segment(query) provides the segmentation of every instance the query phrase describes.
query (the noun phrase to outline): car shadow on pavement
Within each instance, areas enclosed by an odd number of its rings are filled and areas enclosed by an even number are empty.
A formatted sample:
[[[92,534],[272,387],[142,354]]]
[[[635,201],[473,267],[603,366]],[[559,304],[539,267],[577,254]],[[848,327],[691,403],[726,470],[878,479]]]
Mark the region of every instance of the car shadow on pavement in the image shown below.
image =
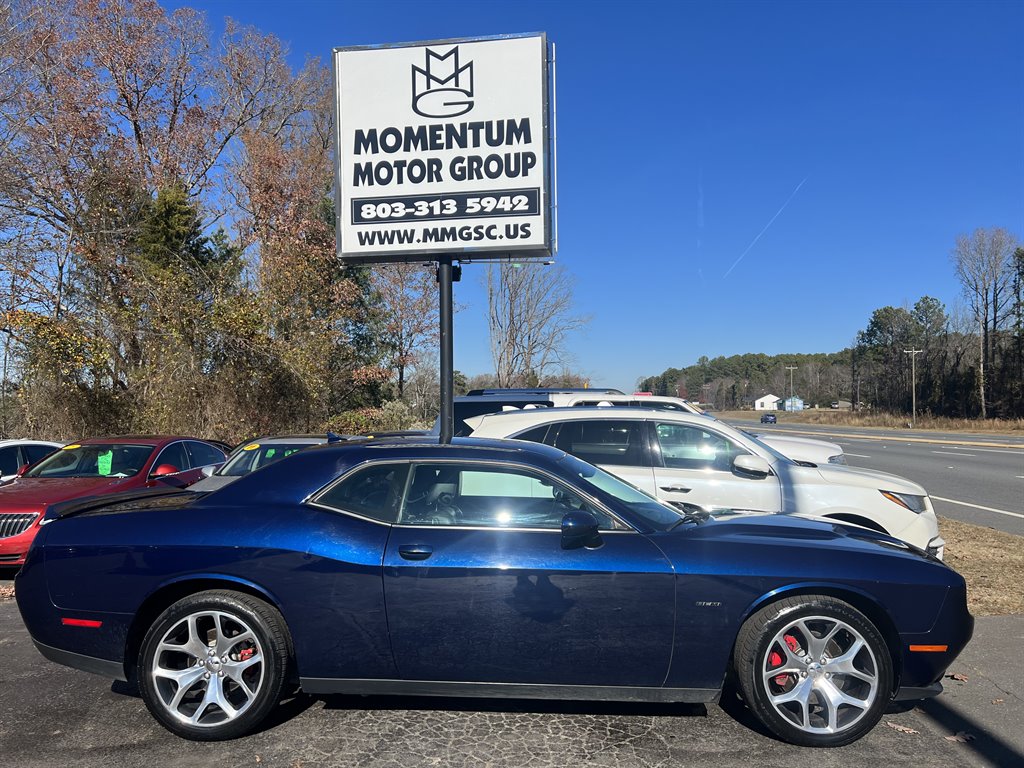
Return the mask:
[[[318,698],[303,693],[294,689],[283,694],[277,705],[252,733],[258,733],[270,730],[297,717],[315,704]],[[118,695],[141,699],[137,683],[122,681],[113,681],[110,688],[111,692]]]
[[[743,700],[740,694],[727,685],[722,694],[719,704],[720,709],[738,724],[767,738],[781,742],[779,738],[765,727],[756,717]]]
[[[949,731],[950,736],[965,734],[965,740],[962,745],[966,749],[970,750],[991,764],[997,766],[1024,766],[1024,754],[1016,747],[993,734],[986,724],[967,716],[949,706],[940,698],[934,698],[918,702],[917,709],[941,728]]]
[[[325,709],[342,710],[377,710],[394,711],[401,710],[522,713],[529,714],[569,714],[627,716],[685,717],[707,717],[707,707],[703,704],[586,701],[578,700],[459,698],[416,696],[332,695],[317,695],[324,704]]]

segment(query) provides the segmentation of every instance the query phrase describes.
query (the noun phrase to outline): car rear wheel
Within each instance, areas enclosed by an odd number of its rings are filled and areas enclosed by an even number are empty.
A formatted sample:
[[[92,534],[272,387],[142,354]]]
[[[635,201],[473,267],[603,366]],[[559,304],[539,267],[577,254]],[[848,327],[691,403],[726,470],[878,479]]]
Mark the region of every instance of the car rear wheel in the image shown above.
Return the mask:
[[[139,670],[139,686],[142,697],[153,716],[171,732],[188,739],[206,741],[230,739],[246,734],[258,726],[278,701],[287,674],[289,642],[284,622],[279,613],[267,603],[246,594],[218,590],[198,593],[179,600],[164,611],[149,628],[141,646]]]
[[[781,600],[757,612],[741,628],[734,656],[735,670],[743,697],[758,719],[780,739],[803,746],[838,747],[857,740],[877,724],[890,698],[893,677],[891,657],[879,630],[861,613],[843,601],[828,596],[806,595]]]

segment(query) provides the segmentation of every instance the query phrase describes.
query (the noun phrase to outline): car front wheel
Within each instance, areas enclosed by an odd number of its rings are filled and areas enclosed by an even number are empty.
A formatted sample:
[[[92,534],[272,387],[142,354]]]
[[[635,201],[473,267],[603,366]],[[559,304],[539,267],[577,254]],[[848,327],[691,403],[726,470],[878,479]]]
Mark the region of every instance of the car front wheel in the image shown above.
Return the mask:
[[[164,611],[149,628],[140,649],[139,684],[141,694],[152,715],[170,731],[187,739],[206,741],[230,739],[246,734],[258,726],[278,701],[287,672],[289,643],[283,619],[277,611],[265,602],[246,594],[218,590],[198,593],[179,600]]]
[[[859,739],[877,724],[890,698],[893,678],[891,655],[878,629],[861,613],[843,601],[824,595],[806,595],[781,600],[755,613],[742,627],[734,654],[735,670],[743,697],[758,719],[780,739],[803,746],[838,747]]]

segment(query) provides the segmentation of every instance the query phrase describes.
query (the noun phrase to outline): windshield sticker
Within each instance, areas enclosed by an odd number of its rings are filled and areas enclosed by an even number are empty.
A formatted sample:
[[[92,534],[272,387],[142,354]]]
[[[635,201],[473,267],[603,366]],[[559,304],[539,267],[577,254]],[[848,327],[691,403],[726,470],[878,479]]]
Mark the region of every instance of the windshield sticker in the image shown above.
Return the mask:
[[[81,447],[81,445],[79,444],[70,444],[63,447],[62,450],[71,450],[76,449]]]
[[[266,455],[265,458],[269,459],[273,457],[276,453],[276,449],[272,448],[270,448],[266,451]]]
[[[261,446],[257,443],[253,443],[243,447],[242,451],[250,451],[258,449]]]
[[[98,474],[105,476],[109,476],[111,473],[113,450],[109,450],[97,455],[97,468]]]

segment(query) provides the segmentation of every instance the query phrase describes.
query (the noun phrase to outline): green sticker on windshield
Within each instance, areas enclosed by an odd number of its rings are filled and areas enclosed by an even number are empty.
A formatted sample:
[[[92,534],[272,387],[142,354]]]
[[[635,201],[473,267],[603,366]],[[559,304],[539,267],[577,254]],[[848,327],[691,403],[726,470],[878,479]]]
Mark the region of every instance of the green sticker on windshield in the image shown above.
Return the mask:
[[[112,464],[113,450],[109,450],[97,455],[97,471],[100,476],[110,476]]]
[[[265,458],[269,459],[273,457],[276,453],[276,449],[272,448],[268,448],[266,452]]]

